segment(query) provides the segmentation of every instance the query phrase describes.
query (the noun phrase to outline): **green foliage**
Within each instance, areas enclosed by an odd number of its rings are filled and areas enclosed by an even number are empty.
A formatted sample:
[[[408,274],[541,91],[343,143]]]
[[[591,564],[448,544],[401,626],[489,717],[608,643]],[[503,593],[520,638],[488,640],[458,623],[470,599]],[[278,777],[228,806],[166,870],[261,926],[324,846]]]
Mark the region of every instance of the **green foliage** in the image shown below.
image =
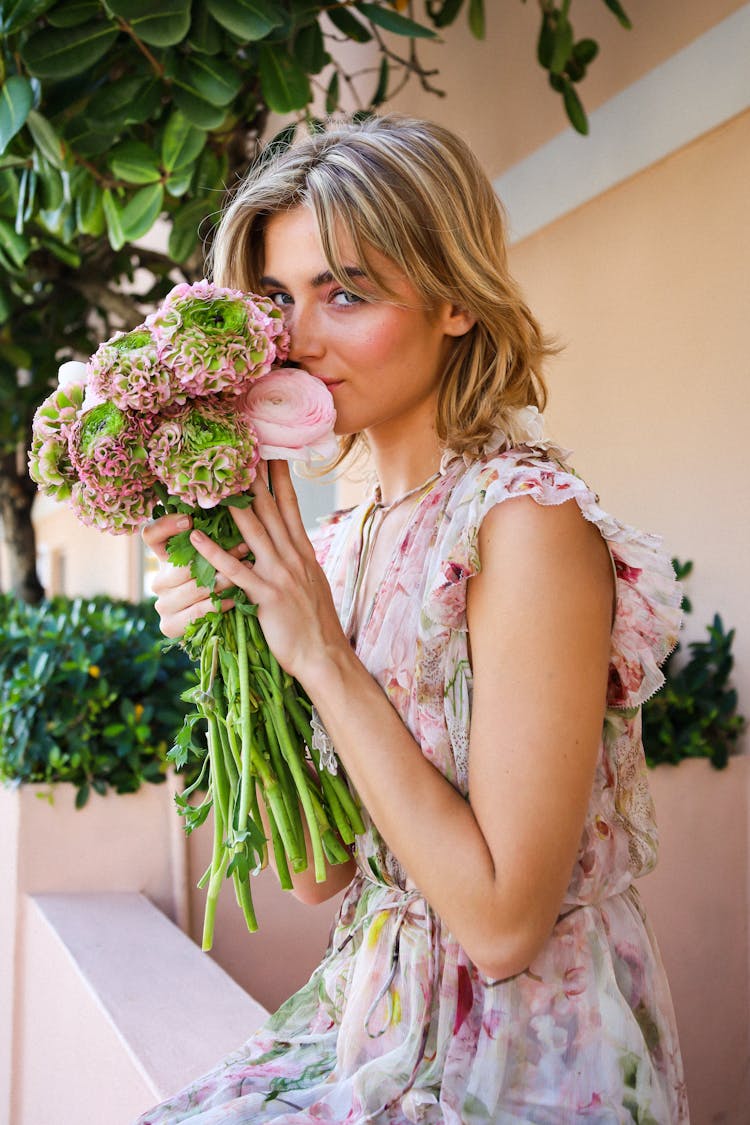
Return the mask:
[[[588,67],[598,54],[598,44],[590,38],[576,40],[570,17],[571,0],[562,0],[559,4],[552,0],[541,0],[542,20],[537,43],[537,56],[539,64],[549,72],[549,82],[552,88],[562,96],[564,107],[569,120],[577,132],[585,135],[589,132],[588,120],[575,86],[585,78]],[[613,13],[622,27],[629,30],[632,26],[619,0],[603,0],[608,9]]]
[[[643,706],[643,740],[648,764],[677,763],[686,758],[707,757],[715,768],[724,768],[745,726],[745,719],[738,712],[738,695],[729,683],[733,666],[732,646],[736,630],[725,631],[721,617],[717,614],[707,629],[709,639],[688,643],[688,660],[680,659],[681,645],[669,656],[663,668],[666,680],[664,687]],[[692,569],[692,563],[681,564],[675,559],[673,563],[678,580],[687,577]],[[682,607],[685,612],[691,612],[690,602],[684,597]]]
[[[362,115],[375,110],[412,77],[427,90],[439,94],[417,54],[421,43],[435,39],[461,17],[477,39],[485,36],[485,0],[258,0],[166,0],[149,6],[137,0],[0,0],[0,456],[28,446],[34,409],[51,389],[59,362],[93,353],[101,339],[138,323],[179,277],[192,281],[202,273],[201,243],[208,241],[225,198],[255,159],[270,111],[295,115],[297,124],[318,127],[310,105],[316,91],[329,114],[357,87]],[[585,130],[585,115],[573,86],[582,79],[598,48],[591,39],[575,42],[569,18],[570,0],[543,0],[539,56],[577,129]],[[381,57],[350,74],[339,61],[336,46],[343,39],[372,44]],[[159,220],[165,227],[169,252],[161,254],[139,245]],[[628,22],[616,0],[603,0],[624,25]],[[287,126],[279,137],[278,146],[291,139]]]
[[[0,781],[31,782],[71,782],[78,788],[78,807],[86,803],[91,789],[104,794],[109,786],[119,793],[135,792],[143,783],[164,781],[167,753],[189,707],[179,697],[195,680],[187,656],[176,647],[166,650],[151,603],[135,605],[99,597],[87,600],[56,598],[33,608],[8,595],[0,595]]]

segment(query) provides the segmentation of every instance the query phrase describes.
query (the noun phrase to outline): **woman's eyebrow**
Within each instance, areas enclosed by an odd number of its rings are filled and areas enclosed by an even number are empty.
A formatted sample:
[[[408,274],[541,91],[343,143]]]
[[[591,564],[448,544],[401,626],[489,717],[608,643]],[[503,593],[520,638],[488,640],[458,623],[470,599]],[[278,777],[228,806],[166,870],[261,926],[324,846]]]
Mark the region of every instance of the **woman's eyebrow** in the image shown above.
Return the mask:
[[[323,285],[328,284],[336,280],[330,270],[325,270],[314,276],[311,281],[311,287],[317,288]],[[266,288],[277,288],[282,289],[286,288],[282,282],[275,278],[265,274],[260,280],[260,285]],[[352,279],[367,277],[365,273],[360,267],[352,266],[343,267],[342,273]]]

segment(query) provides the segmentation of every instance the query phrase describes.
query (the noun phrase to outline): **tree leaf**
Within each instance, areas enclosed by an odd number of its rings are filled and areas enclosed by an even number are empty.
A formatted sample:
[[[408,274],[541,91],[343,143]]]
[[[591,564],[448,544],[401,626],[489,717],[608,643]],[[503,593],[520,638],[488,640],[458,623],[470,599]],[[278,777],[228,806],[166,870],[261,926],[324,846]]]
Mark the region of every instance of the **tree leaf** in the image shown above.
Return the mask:
[[[163,184],[155,184],[139,190],[129,201],[122,211],[120,217],[122,231],[126,241],[134,241],[142,237],[152,228],[162,209],[164,196]]]
[[[75,193],[76,217],[77,226],[80,232],[94,237],[100,237],[103,233],[106,226],[102,201],[102,190],[92,177],[87,172],[85,177],[79,184]]]
[[[264,38],[269,32],[283,23],[283,16],[279,13],[277,5],[267,0],[204,0],[206,8],[217,22],[241,40],[257,41]]]
[[[157,154],[147,145],[142,142],[133,140],[122,143],[113,149],[108,160],[108,164],[114,175],[119,179],[131,184],[147,184],[161,180],[161,171],[159,166]]]
[[[193,5],[192,21],[187,41],[189,45],[195,52],[212,56],[218,54],[222,48],[222,34],[217,24],[211,17],[207,8],[203,3]]]
[[[102,193],[102,204],[106,222],[109,241],[114,250],[119,250],[124,246],[126,239],[122,227],[120,212],[115,203],[113,195],[110,189],[105,189]]]
[[[442,4],[437,4],[428,0],[426,6],[430,19],[436,27],[441,28],[449,25],[453,23],[463,6],[464,0],[443,0]]]
[[[70,246],[56,239],[47,237],[42,237],[40,241],[42,245],[49,249],[54,256],[65,264],[74,269],[80,268],[81,262],[81,256]]]
[[[98,90],[90,100],[85,112],[86,118],[99,126],[107,119],[111,120],[113,128],[130,123],[138,123],[150,116],[158,107],[160,95],[156,84],[141,76],[130,75],[117,80],[108,82]],[[133,107],[139,105],[145,93],[154,90],[156,97],[152,98],[146,112],[142,114],[138,111],[134,114]]]
[[[22,268],[30,251],[30,245],[27,238],[17,233],[11,225],[4,220],[0,219],[0,246],[18,268]]]
[[[369,19],[371,23],[393,33],[413,38],[435,39],[438,35],[435,31],[401,15],[392,9],[382,7],[373,3],[356,2],[354,6],[356,10]]]
[[[58,0],[6,0],[0,7],[0,33],[9,34],[19,30],[36,19],[47,11]]]
[[[627,29],[632,29],[632,24],[619,1],[620,0],[603,0],[608,9],[613,12],[621,25],[622,26]]]
[[[193,162],[202,150],[206,141],[206,133],[193,125],[178,109],[171,116],[167,124],[162,143],[161,157],[164,167],[170,172]]]
[[[357,43],[366,43],[372,40],[372,34],[353,14],[348,7],[341,6],[330,8],[326,13],[332,24],[349,39]]]
[[[545,69],[549,69],[553,54],[555,45],[555,25],[549,13],[544,11],[542,15],[542,19],[537,44],[537,59],[540,65]]]
[[[45,28],[31,35],[21,49],[21,56],[29,71],[40,78],[60,79],[84,73],[92,68],[113,44],[119,32],[109,22],[95,21],[74,28],[58,29]]]
[[[573,54],[574,58],[585,66],[589,65],[599,53],[599,47],[597,42],[590,38],[583,38],[573,45]]]
[[[200,240],[200,227],[202,222],[214,207],[209,200],[200,199],[192,201],[185,206],[181,207],[173,223],[169,238],[168,249],[170,257],[177,262],[184,262],[196,248]]]
[[[387,99],[387,93],[389,74],[389,64],[387,56],[384,55],[381,60],[378,84],[370,104],[374,108],[382,104]]]
[[[469,28],[475,39],[484,40],[486,32],[486,26],[484,6],[483,0],[470,0],[468,19]]]
[[[19,181],[14,172],[4,169],[0,171],[0,213],[10,217],[14,217],[17,211],[19,195]]]
[[[185,194],[190,187],[194,173],[194,167],[187,165],[169,176],[165,183],[166,190],[171,196],[176,198]]]
[[[217,60],[205,55],[191,55],[186,61],[181,69],[181,76],[185,77],[187,83],[197,95],[214,106],[227,106],[237,95],[242,85],[242,76],[223,58]]]
[[[61,169],[65,167],[65,146],[49,121],[35,110],[31,110],[28,115],[27,123],[33,139],[36,146],[43,155],[54,167]]]
[[[12,76],[5,82],[0,90],[0,152],[4,151],[12,137],[22,128],[33,105],[33,92],[30,82],[26,78],[19,76]]]
[[[337,110],[339,102],[339,72],[335,70],[329,82],[326,95],[325,107],[326,113],[331,114]]]
[[[568,19],[560,14],[555,31],[554,47],[548,69],[555,74],[562,74],[573,49],[573,29]]]
[[[330,60],[330,56],[326,50],[322,30],[316,21],[301,28],[295,38],[293,48],[294,57],[307,74],[318,74],[327,64]]]
[[[112,12],[126,21],[138,39],[150,45],[165,47],[180,43],[188,33],[190,25],[190,0],[161,0],[157,3],[144,4],[142,0],[106,0]]]
[[[259,71],[261,87],[268,106],[274,112],[283,114],[304,108],[311,99],[311,91],[308,76],[286,51],[261,44],[259,48]]]
[[[42,158],[38,162],[38,172],[41,191],[40,207],[46,211],[54,211],[61,207],[65,200],[62,178],[58,169]]]
[[[566,80],[563,91],[563,98],[565,107],[569,120],[578,133],[583,135],[587,135],[589,131],[588,121],[585,111],[576,91],[571,83]]]
[[[228,112],[226,108],[213,105],[196,94],[190,87],[175,79],[172,87],[173,101],[178,110],[183,113],[193,126],[203,130],[217,129],[223,122]]]
[[[46,17],[48,23],[52,26],[57,28],[76,26],[88,20],[96,18],[101,13],[101,6],[97,0],[68,0],[64,3],[59,3],[55,0],[57,5]]]

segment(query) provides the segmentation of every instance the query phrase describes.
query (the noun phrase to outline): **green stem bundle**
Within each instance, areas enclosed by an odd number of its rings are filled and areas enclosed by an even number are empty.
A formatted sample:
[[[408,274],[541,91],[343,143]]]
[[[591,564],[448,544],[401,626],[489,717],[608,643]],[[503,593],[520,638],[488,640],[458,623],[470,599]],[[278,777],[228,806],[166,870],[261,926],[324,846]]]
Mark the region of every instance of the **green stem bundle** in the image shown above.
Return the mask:
[[[225,880],[230,877],[249,932],[257,929],[249,878],[267,865],[269,842],[282,888],[293,889],[292,874],[307,870],[308,858],[304,825],[309,836],[316,881],[325,881],[327,863],[343,863],[349,859],[348,847],[364,829],[359,809],[342,774],[332,775],[322,767],[314,742],[310,720],[311,705],[300,686],[284,672],[268,648],[253,607],[238,594],[235,608],[225,613],[210,613],[192,628],[184,643],[199,660],[199,685],[186,695],[196,704],[196,712],[188,717],[172,756],[178,763],[187,759],[188,735],[197,719],[204,718],[207,728],[206,748],[202,751],[190,739],[189,748],[207,758],[208,793],[197,810],[184,799],[179,803],[189,832],[211,811],[213,816],[213,844],[211,864],[200,884],[207,886],[202,948],[212,948],[218,897]]]

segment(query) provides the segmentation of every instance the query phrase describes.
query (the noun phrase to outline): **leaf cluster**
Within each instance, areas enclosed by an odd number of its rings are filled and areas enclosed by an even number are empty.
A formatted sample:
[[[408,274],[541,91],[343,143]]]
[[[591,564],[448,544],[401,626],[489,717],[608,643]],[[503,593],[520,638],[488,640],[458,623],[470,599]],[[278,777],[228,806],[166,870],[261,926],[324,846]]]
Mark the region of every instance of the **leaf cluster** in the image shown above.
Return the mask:
[[[541,0],[542,20],[537,43],[537,58],[540,65],[549,72],[548,77],[551,87],[562,96],[564,107],[569,120],[577,132],[586,135],[589,130],[587,116],[575,86],[585,78],[589,66],[599,53],[598,43],[589,37],[576,40],[570,17],[571,0],[563,0],[559,4],[552,0]],[[624,29],[630,29],[632,25],[619,0],[602,0]]]
[[[109,787],[120,793],[134,792],[145,782],[163,782],[166,770],[166,754],[189,706],[179,696],[194,679],[187,656],[176,648],[165,651],[151,602],[135,605],[100,597],[84,600],[58,597],[33,608],[7,594],[0,596],[0,780],[15,782],[70,782],[78,788],[77,806],[85,805],[91,789],[103,795]]]
[[[663,666],[666,682],[662,690],[643,705],[643,740],[648,766],[662,763],[676,764],[686,758],[706,757],[717,769],[725,768],[746,725],[744,717],[738,713],[738,696],[730,681],[733,665],[732,646],[736,630],[726,631],[721,617],[716,614],[711,625],[707,626],[708,639],[687,644],[689,656],[685,660],[679,644]],[[692,561],[682,564],[675,558],[673,564],[678,580],[686,577],[692,571]],[[688,599],[683,597],[682,609],[687,613],[692,608]]]

